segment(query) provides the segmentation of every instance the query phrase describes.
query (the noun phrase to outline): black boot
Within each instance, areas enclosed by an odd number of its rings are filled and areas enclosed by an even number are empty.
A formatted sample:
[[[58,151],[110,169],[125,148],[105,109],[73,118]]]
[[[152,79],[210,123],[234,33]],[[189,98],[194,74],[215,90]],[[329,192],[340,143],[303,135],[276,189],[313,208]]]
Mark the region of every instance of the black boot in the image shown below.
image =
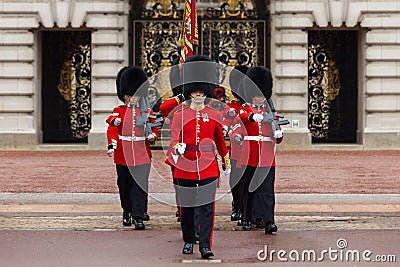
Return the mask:
[[[272,234],[273,232],[277,232],[278,228],[277,227],[274,223],[268,222],[270,223],[266,223],[265,228],[265,234]]]
[[[150,219],[150,217],[146,211],[144,214],[143,221],[149,221]]]
[[[200,249],[201,257],[201,258],[206,259],[208,259],[210,257],[214,256],[214,255],[210,248],[202,248]]]
[[[123,212],[123,216],[122,220],[123,226],[131,226],[132,222],[132,214],[127,212]]]
[[[185,243],[182,251],[183,254],[193,254],[193,245],[195,244],[191,243]]]
[[[256,228],[260,229],[265,228],[265,221],[263,219],[259,218],[257,218],[256,221],[255,226],[256,224]]]
[[[252,225],[251,221],[244,220],[246,221],[243,221],[242,229],[245,231],[251,231],[252,227]]]
[[[133,221],[135,225],[135,230],[145,230],[145,226],[143,222],[143,219],[141,218],[135,218]]]
[[[240,210],[234,210],[231,215],[231,221],[238,221],[241,217],[241,215]]]

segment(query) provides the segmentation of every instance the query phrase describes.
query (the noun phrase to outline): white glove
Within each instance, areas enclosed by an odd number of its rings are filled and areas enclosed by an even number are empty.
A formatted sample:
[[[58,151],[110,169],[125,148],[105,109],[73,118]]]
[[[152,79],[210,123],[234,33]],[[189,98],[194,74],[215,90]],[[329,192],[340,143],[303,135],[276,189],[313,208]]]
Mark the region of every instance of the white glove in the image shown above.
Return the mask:
[[[153,133],[151,133],[147,138],[148,141],[150,142],[154,142],[156,139],[156,135]]]
[[[224,125],[222,128],[222,133],[223,131],[224,136],[228,136],[228,129],[229,131],[228,126]]]
[[[107,155],[110,157],[113,157],[114,153],[114,149],[110,148],[112,149],[110,149],[107,151]]]
[[[277,139],[278,139],[283,137],[283,131],[281,130],[276,130],[274,133],[274,138]]]
[[[224,169],[223,174],[224,176],[228,176],[231,172],[231,168],[229,168],[225,170]]]
[[[185,150],[186,148],[186,144],[184,143],[177,143],[179,144],[175,145],[175,151],[177,155],[182,155],[180,156],[184,155]]]
[[[228,116],[231,117],[235,117],[237,114],[236,110],[234,108],[230,108],[227,113]]]
[[[113,123],[114,126],[119,126],[120,125],[122,121],[121,118],[115,118],[114,122]]]
[[[253,117],[252,117],[255,122],[257,122],[257,123],[262,121],[263,119],[263,115],[261,114],[253,114]]]

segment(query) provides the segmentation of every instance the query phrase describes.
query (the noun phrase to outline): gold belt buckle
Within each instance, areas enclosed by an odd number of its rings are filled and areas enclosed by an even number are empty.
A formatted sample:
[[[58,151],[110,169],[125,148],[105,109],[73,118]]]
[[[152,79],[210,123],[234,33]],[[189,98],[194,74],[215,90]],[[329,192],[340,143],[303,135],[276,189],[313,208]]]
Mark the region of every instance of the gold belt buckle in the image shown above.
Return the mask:
[[[258,136],[258,141],[262,141],[262,136]]]
[[[131,136],[130,140],[131,138],[131,141],[136,141],[136,136]]]

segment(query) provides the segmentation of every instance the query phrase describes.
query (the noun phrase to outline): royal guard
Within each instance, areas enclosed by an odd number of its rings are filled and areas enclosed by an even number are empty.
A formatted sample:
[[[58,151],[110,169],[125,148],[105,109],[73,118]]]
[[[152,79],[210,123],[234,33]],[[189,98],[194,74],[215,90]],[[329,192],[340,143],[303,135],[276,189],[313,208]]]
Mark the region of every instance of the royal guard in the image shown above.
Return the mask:
[[[229,182],[233,199],[232,204],[232,208],[231,221],[239,221],[238,224],[241,225],[241,217],[243,209],[242,203],[243,185],[242,179],[243,170],[237,166],[237,162],[241,154],[241,145],[242,139],[245,134],[245,129],[238,115],[240,111],[241,106],[244,102],[239,89],[243,78],[249,68],[249,67],[243,65],[237,66],[231,71],[229,78],[229,82],[232,94],[235,98],[228,103],[230,109],[227,115],[224,119],[224,128],[230,138],[230,157],[232,169]]]
[[[170,71],[169,76],[170,84],[173,96],[163,102],[159,107],[160,111],[164,117],[164,127],[171,124],[172,119],[173,121],[173,115],[169,116],[172,111],[176,111],[178,106],[180,106],[185,100],[182,89],[182,80],[180,70],[178,65],[179,61],[179,56],[173,62]],[[175,195],[177,206],[176,216],[178,223],[180,220],[179,199],[175,190]],[[170,163],[168,159],[164,162],[170,166],[173,179],[173,184],[177,186],[177,180],[173,177],[174,171],[174,165]]]
[[[148,81],[147,76],[143,70],[137,67],[130,67],[122,73],[120,83],[120,89],[126,104],[116,107],[106,121],[109,125],[118,127],[118,135],[117,148],[114,155],[118,178],[118,185],[121,190],[120,192],[122,207],[132,211],[132,218],[136,230],[144,230],[145,226],[143,222],[147,205],[148,179],[150,171],[151,155],[150,144],[155,142],[159,135],[159,129],[153,124],[155,120],[149,117],[154,113],[148,108]]]
[[[247,134],[243,137],[242,152],[237,166],[243,166],[244,170],[243,178],[243,201],[244,205],[243,218],[243,230],[251,230],[252,226],[253,210],[254,208],[254,217],[261,219],[265,222],[265,233],[270,234],[277,231],[274,218],[275,200],[274,186],[275,176],[275,145],[281,143],[283,139],[283,131],[279,128],[273,127],[277,124],[270,119],[274,117],[267,101],[272,96],[272,75],[269,69],[262,67],[252,67],[247,71],[243,81],[245,103],[241,108],[239,116],[245,126]]]
[[[188,105],[175,112],[171,127],[171,141],[168,156],[174,167],[174,176],[177,180],[178,185],[177,189],[180,200],[181,225],[184,243],[182,254],[192,254],[195,241],[195,228],[194,219],[196,206],[199,213],[199,248],[202,258],[206,259],[214,255],[212,251],[212,241],[215,212],[215,196],[220,174],[217,158],[217,153],[222,157],[226,175],[230,170],[229,155],[222,131],[222,114],[206,105],[206,97],[211,97],[216,79],[216,66],[207,56],[195,55],[188,58],[182,66],[185,99],[189,99]]]

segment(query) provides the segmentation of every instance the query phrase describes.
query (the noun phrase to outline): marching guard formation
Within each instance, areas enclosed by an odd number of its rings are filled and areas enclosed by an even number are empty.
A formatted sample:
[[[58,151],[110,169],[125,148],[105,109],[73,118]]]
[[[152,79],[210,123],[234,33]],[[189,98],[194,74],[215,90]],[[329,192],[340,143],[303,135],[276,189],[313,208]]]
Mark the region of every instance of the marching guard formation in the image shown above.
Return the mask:
[[[107,154],[115,160],[117,176],[117,182],[122,210],[122,222],[124,226],[134,225],[136,230],[145,230],[144,221],[151,219],[147,213],[148,184],[151,162],[151,154],[150,145],[160,138],[161,125],[169,127],[171,136],[165,162],[171,167],[172,183],[175,189],[178,222],[180,221],[184,244],[182,254],[193,254],[194,244],[198,242],[201,258],[207,259],[213,256],[212,247],[215,213],[215,196],[221,180],[228,176],[233,199],[231,220],[236,222],[245,231],[250,231],[254,225],[258,228],[264,228],[266,234],[272,234],[278,230],[274,220],[275,200],[274,186],[275,178],[275,146],[283,141],[283,131],[279,125],[290,123],[286,120],[279,120],[282,116],[276,113],[271,98],[273,85],[271,72],[268,68],[259,66],[252,67],[236,66],[229,74],[229,86],[234,98],[225,104],[226,95],[223,87],[218,86],[218,64],[205,55],[193,55],[179,66],[177,59],[171,68],[169,77],[173,96],[160,105],[161,118],[156,117],[150,107],[148,97],[149,81],[145,72],[140,67],[126,66],[118,72],[116,80],[117,96],[124,103],[115,108],[106,120],[108,144]]]

